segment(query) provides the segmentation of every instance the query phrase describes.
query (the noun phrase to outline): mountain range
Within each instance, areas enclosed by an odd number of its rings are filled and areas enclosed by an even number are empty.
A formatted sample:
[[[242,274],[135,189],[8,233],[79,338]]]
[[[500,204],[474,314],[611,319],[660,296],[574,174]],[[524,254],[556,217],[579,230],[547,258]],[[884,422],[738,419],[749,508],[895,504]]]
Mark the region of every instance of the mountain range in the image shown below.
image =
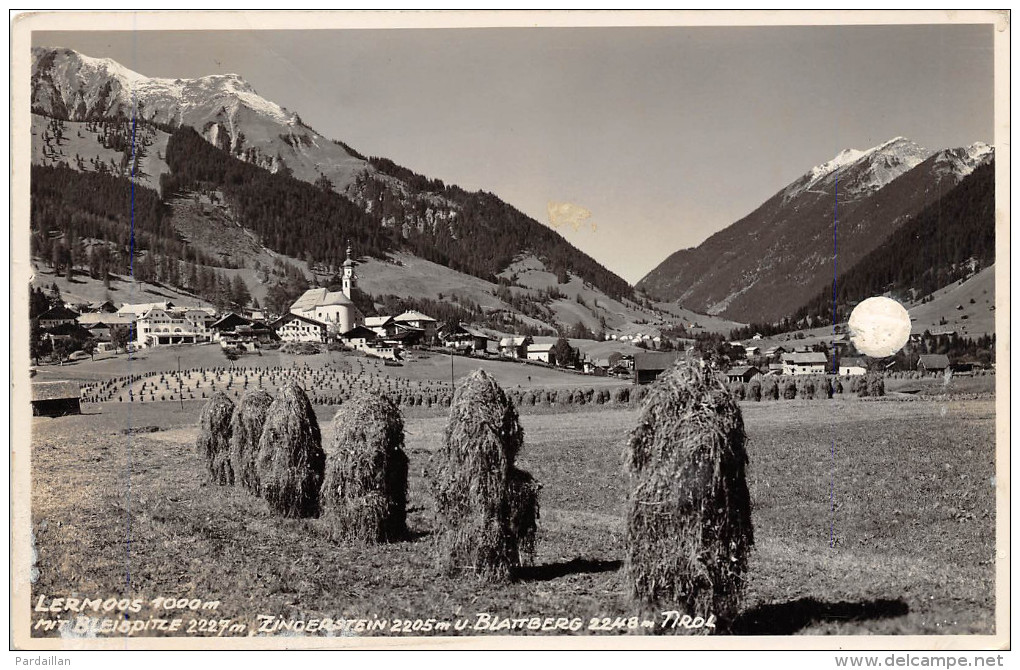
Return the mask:
[[[901,136],[866,150],[846,149],[831,160],[815,167],[775,194],[750,214],[711,236],[696,248],[678,250],[637,283],[637,287],[660,300],[676,301],[696,311],[747,322],[771,323],[794,314],[837,277],[879,247],[904,223],[937,201],[981,165],[993,161],[994,150],[984,143],[936,151],[926,149]]]
[[[551,230],[488,192],[470,192],[414,172],[382,157],[365,157],[341,141],[326,138],[302,122],[298,115],[264,98],[237,74],[215,75],[193,79],[150,78],[109,59],[93,58],[65,48],[35,47],[31,72],[33,252],[55,272],[88,268],[95,278],[110,272],[190,292],[209,300],[223,294],[222,285],[240,276],[257,299],[265,300],[279,284],[294,292],[303,281],[329,283],[352,242],[360,259],[388,278],[374,287],[408,299],[440,301],[455,306],[449,313],[504,325],[506,329],[620,331],[673,327],[681,321],[676,314],[658,314],[634,295],[633,287]],[[147,206],[144,214],[127,211],[128,191]],[[373,290],[373,278],[366,271],[365,286]]]
[[[620,332],[661,330],[712,322],[723,333],[728,324],[777,322],[790,317],[818,319],[826,312],[820,296],[836,277],[852,276],[855,287],[876,288],[861,262],[886,248],[899,229],[917,230],[938,218],[939,203],[977,169],[994,161],[994,151],[985,144],[931,151],[899,136],[867,150],[847,149],[782,188],[754,211],[691,249],[676,251],[633,287],[548,228],[488,192],[471,192],[415,172],[382,157],[367,156],[308,127],[296,113],[262,97],[238,74],[221,74],[191,79],[148,78],[110,59],[93,58],[65,48],[35,47],[31,71],[33,252],[56,270],[70,255],[70,265],[143,278],[204,297],[220,293],[219,284],[240,277],[260,301],[284,284],[292,293],[304,279],[327,284],[343,259],[348,242],[387,279],[373,289],[412,298],[458,303],[459,316],[488,319],[494,312],[509,315],[508,329],[564,330],[574,326]],[[917,288],[960,278],[956,268],[940,268],[916,286],[896,285],[908,297],[918,297]],[[128,212],[121,194],[130,191],[145,204],[145,212]],[[991,198],[989,189],[971,188],[968,192]],[[954,238],[974,227],[955,227]],[[128,254],[129,237],[135,234],[133,254]],[[913,254],[908,244],[896,253]]]

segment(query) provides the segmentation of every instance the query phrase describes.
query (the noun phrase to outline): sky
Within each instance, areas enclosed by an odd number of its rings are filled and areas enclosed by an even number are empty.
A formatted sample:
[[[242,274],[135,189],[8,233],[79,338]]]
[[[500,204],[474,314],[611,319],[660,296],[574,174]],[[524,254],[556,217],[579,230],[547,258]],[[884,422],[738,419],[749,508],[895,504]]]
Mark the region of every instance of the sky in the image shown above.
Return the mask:
[[[560,223],[554,227],[569,241],[633,284],[676,250],[691,247],[744,216],[802,174],[847,148],[865,149],[902,135],[931,150],[993,141],[993,29],[991,25],[554,28],[263,31],[35,32],[33,45],[70,47],[93,57],[109,57],[146,76],[191,78],[216,73],[239,73],[263,96],[295,112],[322,135],[343,141],[366,155],[385,156],[415,171],[469,189],[490,191],[547,226],[549,203],[568,203],[591,212],[581,227]]]

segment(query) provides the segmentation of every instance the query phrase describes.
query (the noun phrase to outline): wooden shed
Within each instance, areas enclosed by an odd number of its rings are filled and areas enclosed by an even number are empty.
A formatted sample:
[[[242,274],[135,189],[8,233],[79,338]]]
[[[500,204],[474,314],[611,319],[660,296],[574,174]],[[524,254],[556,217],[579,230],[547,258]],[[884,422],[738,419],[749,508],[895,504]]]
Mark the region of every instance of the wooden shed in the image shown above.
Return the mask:
[[[643,352],[634,354],[634,382],[639,385],[654,382],[662,372],[674,364],[680,354],[676,352]]]
[[[81,413],[80,400],[80,388],[78,382],[64,381],[53,381],[49,382],[32,382],[32,401],[33,415],[55,417]]]

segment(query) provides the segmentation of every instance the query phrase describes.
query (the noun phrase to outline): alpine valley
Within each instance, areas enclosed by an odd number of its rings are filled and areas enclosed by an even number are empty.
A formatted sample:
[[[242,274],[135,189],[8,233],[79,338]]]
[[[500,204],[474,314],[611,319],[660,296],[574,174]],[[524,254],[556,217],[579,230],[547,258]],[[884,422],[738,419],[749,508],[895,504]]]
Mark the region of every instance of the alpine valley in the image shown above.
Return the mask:
[[[240,75],[221,74],[192,79],[159,79],[138,74],[109,59],[96,59],[66,48],[35,47],[32,52],[32,253],[38,283],[57,283],[66,297],[87,300],[188,300],[225,306],[250,298],[279,313],[309,284],[334,285],[349,243],[361,262],[359,299],[368,311],[384,305],[426,309],[442,319],[470,322],[496,331],[588,337],[602,333],[704,331],[725,334],[742,324],[787,322],[790,328],[817,325],[833,315],[819,295],[832,289],[833,274],[854,278],[839,296],[845,308],[877,291],[920,305],[933,293],[987,269],[994,261],[993,149],[983,144],[933,151],[899,136],[869,150],[846,150],[776,193],[756,210],[694,248],[675,252],[634,287],[543,225],[486,191],[470,192],[414,172],[384,158],[366,156],[340,140],[324,137],[291,111],[260,96]],[[911,272],[872,274],[891,259]],[[942,212],[953,212],[955,226],[947,226]]]

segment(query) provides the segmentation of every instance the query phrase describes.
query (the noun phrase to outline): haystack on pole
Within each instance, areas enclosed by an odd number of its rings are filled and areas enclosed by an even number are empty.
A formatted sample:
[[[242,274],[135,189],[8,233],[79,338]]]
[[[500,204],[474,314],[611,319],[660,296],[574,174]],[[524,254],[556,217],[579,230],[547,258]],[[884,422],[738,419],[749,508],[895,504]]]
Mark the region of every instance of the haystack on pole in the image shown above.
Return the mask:
[[[325,455],[321,445],[321,435],[317,420],[307,395],[295,381],[288,381],[283,384],[279,395],[269,408],[260,440],[256,462],[260,493],[277,513],[289,518],[317,517],[319,492],[324,475]]]
[[[245,393],[233,414],[229,447],[230,461],[234,476],[234,483],[259,496],[259,481],[256,463],[260,440],[269,409],[274,401],[273,395],[262,389],[257,389]]]
[[[205,462],[207,470],[214,482],[223,485],[234,483],[229,461],[229,442],[231,434],[231,420],[235,405],[224,392],[217,392],[204,406],[200,416],[200,430],[196,445],[199,454]]]
[[[741,411],[722,380],[689,356],[679,360],[656,381],[642,407],[637,426],[631,432],[625,457],[631,488],[627,507],[624,573],[630,597],[643,611],[678,611],[695,616],[715,615],[720,629],[726,626],[737,612],[753,536],[749,493],[746,481],[745,431]]]
[[[340,407],[333,420],[334,438],[327,454],[325,478],[320,494],[321,521],[329,536],[336,541],[356,541],[369,543],[399,541],[407,536],[406,513],[408,477],[408,460],[404,450],[404,424],[399,409],[388,396],[362,392]]]
[[[464,379],[454,395],[441,449],[434,454],[428,469],[429,480],[436,503],[437,551],[440,567],[448,574],[469,570],[482,579],[497,581],[511,579],[525,556],[533,555],[539,512],[538,493],[540,486],[529,474],[515,467],[515,460],[523,445],[523,433],[516,408],[494,379],[480,369]]]

